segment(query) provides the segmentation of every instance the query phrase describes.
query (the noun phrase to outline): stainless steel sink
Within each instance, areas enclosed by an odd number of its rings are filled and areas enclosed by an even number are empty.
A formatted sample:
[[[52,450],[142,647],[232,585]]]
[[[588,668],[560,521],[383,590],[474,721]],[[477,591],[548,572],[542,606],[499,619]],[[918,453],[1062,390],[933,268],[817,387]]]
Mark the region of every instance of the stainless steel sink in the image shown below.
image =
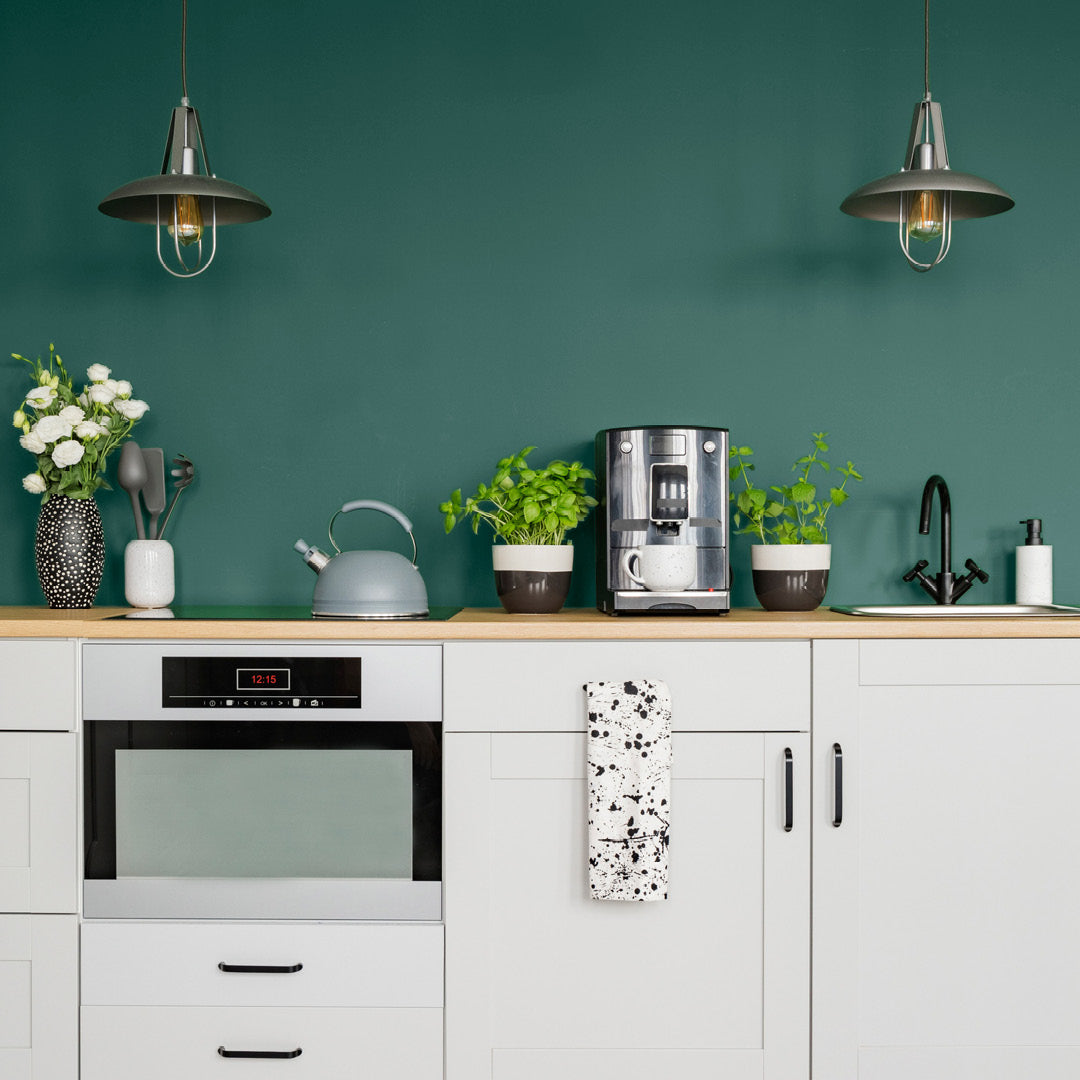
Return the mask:
[[[842,614],[858,616],[937,618],[1001,618],[1024,617],[1080,617],[1080,607],[1054,604],[1021,605],[1017,604],[922,604],[904,605],[889,605],[835,606],[829,609]]]

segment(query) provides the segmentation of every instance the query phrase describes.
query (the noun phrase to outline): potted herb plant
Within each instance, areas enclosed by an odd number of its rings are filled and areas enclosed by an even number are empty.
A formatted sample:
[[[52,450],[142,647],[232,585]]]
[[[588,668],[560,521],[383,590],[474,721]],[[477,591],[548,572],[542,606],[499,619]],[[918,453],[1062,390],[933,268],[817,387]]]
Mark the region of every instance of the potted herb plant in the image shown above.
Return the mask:
[[[863,480],[851,461],[835,469],[844,479],[823,493],[815,481],[816,473],[830,473],[832,466],[822,455],[829,451],[826,433],[812,433],[810,452],[797,459],[791,468],[798,476],[790,485],[773,485],[767,490],[755,485],[750,475],[756,465],[748,460],[754,454],[749,446],[733,446],[729,451],[732,488],[729,496],[735,507],[733,518],[736,533],[752,535],[761,542],[751,547],[751,563],[755,593],[766,610],[811,610],[819,606],[826,594],[831,558],[827,521],[830,511],[849,500],[848,482]]]
[[[583,521],[597,500],[586,493],[585,482],[594,479],[594,473],[580,463],[554,460],[541,470],[528,467],[527,456],[536,448],[529,445],[513,456],[499,460],[491,483],[481,483],[474,494],[463,499],[459,488],[439,508],[448,534],[462,518],[471,517],[472,530],[477,534],[482,521],[494,531],[493,562],[498,596],[504,608],[510,613],[553,613],[561,609],[569,589],[573,558],[573,545],[565,542],[565,534]]]

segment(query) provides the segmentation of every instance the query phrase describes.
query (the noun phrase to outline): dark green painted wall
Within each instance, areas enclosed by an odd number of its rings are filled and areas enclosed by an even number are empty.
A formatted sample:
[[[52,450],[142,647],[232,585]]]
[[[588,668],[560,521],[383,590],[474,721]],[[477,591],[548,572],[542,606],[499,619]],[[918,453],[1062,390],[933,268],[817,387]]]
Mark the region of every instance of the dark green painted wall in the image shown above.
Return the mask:
[[[957,225],[949,260],[926,276],[907,269],[889,226],[849,219],[836,208],[851,188],[900,166],[912,108],[922,93],[922,10],[844,0],[829,5],[589,0],[395,0],[391,2],[190,0],[189,86],[217,173],[257,191],[275,211],[267,222],[223,231],[217,264],[195,281],[174,281],[156,266],[150,229],[103,217],[95,205],[118,184],[158,170],[171,108],[179,101],[179,0],[8,1],[0,11],[0,186],[4,209],[0,352],[39,353],[53,340],[73,371],[105,362],[152,405],[135,438],[193,458],[199,475],[174,519],[179,598],[187,602],[307,602],[315,579],[291,548],[298,535],[323,545],[330,513],[348,498],[384,498],[413,517],[432,602],[492,605],[487,544],[463,530],[445,538],[435,506],[454,486],[475,484],[504,453],[535,442],[538,463],[555,456],[591,457],[594,432],[606,426],[667,422],[723,425],[757,449],[762,476],[783,477],[810,430],[829,430],[838,457],[855,459],[867,479],[835,521],[832,602],[915,598],[897,575],[937,545],[916,536],[917,501],[926,476],[941,471],[953,491],[956,565],[973,555],[993,576],[981,599],[1012,599],[1011,554],[1022,516],[1041,515],[1056,552],[1057,599],[1080,601],[1080,503],[1070,495],[1077,437],[1077,204],[1080,8],[1020,10],[1002,0],[938,0],[932,8],[931,87],[943,106],[953,166],[994,179],[1018,201],[1006,216]],[[20,490],[28,459],[11,428],[0,442],[0,604],[41,603],[31,554],[38,501]],[[121,550],[133,532],[120,491],[99,495],[110,553],[99,603],[122,603]],[[344,546],[398,546],[394,525],[377,515],[353,515],[339,530]],[[572,604],[592,603],[592,538],[583,528]],[[21,364],[0,362],[0,391],[12,411],[28,385]],[[744,572],[735,599],[752,603]],[[740,537],[735,564],[749,563]]]

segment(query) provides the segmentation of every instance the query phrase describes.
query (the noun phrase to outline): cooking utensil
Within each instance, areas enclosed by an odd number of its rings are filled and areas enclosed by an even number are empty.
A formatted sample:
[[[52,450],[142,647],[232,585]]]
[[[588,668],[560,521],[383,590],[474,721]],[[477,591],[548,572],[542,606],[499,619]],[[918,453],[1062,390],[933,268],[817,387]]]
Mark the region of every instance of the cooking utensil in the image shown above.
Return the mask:
[[[147,467],[140,447],[133,440],[129,440],[123,445],[117,466],[117,480],[121,488],[130,495],[135,522],[137,539],[147,539],[139,499],[139,494],[146,484],[148,479]]]
[[[166,504],[164,465],[163,452],[161,448],[143,448],[142,452],[147,472],[147,479],[142,491],[142,498],[149,516],[149,522],[147,530],[148,538],[153,540],[158,538],[158,519]]]
[[[331,518],[328,534],[337,554],[332,557],[300,538],[293,546],[319,576],[315,589],[312,610],[313,616],[364,619],[394,619],[427,618],[429,611],[426,588],[416,564],[416,544],[410,520],[393,506],[376,500],[356,500],[345,504]],[[373,509],[389,515],[399,523],[412,540],[413,554],[412,561],[397,553],[386,551],[341,551],[334,540],[332,530],[338,515],[358,509]]]
[[[195,469],[193,463],[182,453],[172,460],[173,465],[178,467],[170,470],[171,475],[176,478],[174,482],[175,491],[158,531],[158,539],[162,538],[165,529],[181,492],[193,482]]]

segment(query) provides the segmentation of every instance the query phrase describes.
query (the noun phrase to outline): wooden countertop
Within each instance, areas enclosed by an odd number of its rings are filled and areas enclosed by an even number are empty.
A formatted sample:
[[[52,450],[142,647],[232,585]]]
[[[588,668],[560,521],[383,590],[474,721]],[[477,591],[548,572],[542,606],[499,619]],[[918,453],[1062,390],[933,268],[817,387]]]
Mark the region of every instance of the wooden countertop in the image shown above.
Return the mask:
[[[173,620],[165,618],[115,619],[132,609],[103,607],[80,610],[53,610],[43,607],[0,607],[0,638],[25,638],[285,640],[316,641],[364,640],[444,641],[457,640],[750,640],[867,638],[1080,638],[1080,618],[907,619],[845,616],[824,608],[807,613],[780,613],[754,609],[736,609],[724,616],[607,616],[594,609],[569,609],[554,615],[508,615],[500,609],[464,609],[447,621],[261,620]]]

